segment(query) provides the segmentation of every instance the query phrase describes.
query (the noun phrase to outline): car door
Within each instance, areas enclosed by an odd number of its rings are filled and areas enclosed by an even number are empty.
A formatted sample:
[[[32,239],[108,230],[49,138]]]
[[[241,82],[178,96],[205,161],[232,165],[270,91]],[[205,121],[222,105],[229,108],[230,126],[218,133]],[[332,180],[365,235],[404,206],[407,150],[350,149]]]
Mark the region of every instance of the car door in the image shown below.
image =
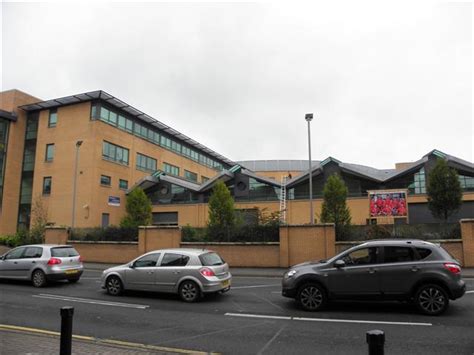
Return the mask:
[[[414,249],[412,246],[384,246],[382,256],[383,262],[379,267],[379,272],[381,283],[381,290],[385,298],[395,298],[398,296],[408,294],[411,290],[412,286],[416,283],[418,277],[420,268]]]
[[[380,288],[378,271],[379,263],[379,247],[363,247],[347,253],[337,260],[345,261],[345,266],[337,268],[333,267],[327,270],[329,287],[330,293],[334,296],[342,298],[357,296],[361,297],[370,296],[376,296],[380,295]]]
[[[182,276],[185,275],[186,270],[186,266],[190,258],[186,255],[179,253],[173,252],[168,252],[163,255],[160,265],[157,269],[156,278],[156,286],[159,291],[164,292],[174,292],[177,283]]]
[[[157,263],[161,253],[151,253],[146,255],[145,255],[134,261],[130,268],[125,271],[125,288],[130,289],[152,291],[156,291],[155,282],[155,272],[157,268]]]
[[[12,250],[6,254],[2,260],[0,260],[0,277],[11,278],[21,278],[22,273],[25,271],[21,269],[20,261],[22,256],[26,249],[26,247],[19,247]]]
[[[21,257],[22,258],[18,260],[18,264],[21,274],[18,276],[24,278],[29,278],[33,270],[37,265],[43,253],[43,247],[26,247],[26,249]]]

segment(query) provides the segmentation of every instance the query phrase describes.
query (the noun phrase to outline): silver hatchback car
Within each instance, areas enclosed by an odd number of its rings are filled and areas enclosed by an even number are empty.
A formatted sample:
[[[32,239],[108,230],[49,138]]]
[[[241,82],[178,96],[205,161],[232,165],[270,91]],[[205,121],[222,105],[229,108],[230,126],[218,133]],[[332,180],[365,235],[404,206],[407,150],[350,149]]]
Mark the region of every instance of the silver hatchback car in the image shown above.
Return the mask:
[[[183,249],[170,249],[156,250],[145,254],[126,264],[110,268],[104,271],[102,275],[102,287],[111,295],[119,295],[124,290],[139,290],[172,293],[177,293],[184,302],[195,302],[204,294],[223,292],[230,290],[232,277],[227,263],[215,252],[201,249]]]
[[[0,278],[26,280],[31,280],[34,287],[44,287],[49,280],[67,280],[73,283],[79,280],[83,272],[83,267],[82,260],[78,252],[72,246],[66,245],[51,245],[40,244],[36,245],[26,245],[15,248],[0,257]]]

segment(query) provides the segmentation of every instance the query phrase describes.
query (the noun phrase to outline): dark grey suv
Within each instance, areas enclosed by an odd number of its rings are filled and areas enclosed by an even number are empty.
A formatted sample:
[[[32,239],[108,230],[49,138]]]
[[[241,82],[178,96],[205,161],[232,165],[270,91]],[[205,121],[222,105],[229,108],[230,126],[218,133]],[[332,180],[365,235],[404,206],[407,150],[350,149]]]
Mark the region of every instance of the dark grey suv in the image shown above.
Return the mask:
[[[293,266],[285,273],[282,283],[282,294],[286,297],[294,298],[303,309],[310,311],[317,311],[324,307],[328,300],[342,299],[373,300],[397,300],[414,302],[421,312],[431,315],[438,315],[444,312],[449,304],[449,299],[454,300],[463,296],[465,292],[465,284],[461,277],[461,268],[459,262],[440,246],[435,244],[419,240],[384,240],[367,242],[349,249],[326,261],[308,262]]]

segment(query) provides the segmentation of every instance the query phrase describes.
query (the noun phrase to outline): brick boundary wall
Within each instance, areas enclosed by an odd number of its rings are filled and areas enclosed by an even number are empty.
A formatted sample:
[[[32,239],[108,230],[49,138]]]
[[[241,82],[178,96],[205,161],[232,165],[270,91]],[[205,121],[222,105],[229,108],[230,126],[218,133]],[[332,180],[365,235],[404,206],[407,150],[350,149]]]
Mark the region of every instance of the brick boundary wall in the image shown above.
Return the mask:
[[[461,219],[460,221],[461,227],[462,243],[464,266],[467,267],[474,267],[474,219]]]

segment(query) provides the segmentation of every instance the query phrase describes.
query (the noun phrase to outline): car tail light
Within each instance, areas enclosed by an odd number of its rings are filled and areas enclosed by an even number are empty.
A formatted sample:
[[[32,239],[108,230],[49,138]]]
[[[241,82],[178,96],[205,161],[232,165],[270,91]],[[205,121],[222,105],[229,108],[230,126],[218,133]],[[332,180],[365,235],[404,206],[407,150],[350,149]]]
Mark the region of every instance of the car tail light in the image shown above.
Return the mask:
[[[59,258],[55,258],[53,257],[51,258],[50,258],[47,264],[50,265],[57,265],[62,263],[62,262]]]
[[[444,267],[454,274],[458,274],[461,273],[461,268],[457,264],[451,263],[446,263],[445,262]]]
[[[201,274],[206,277],[210,277],[215,276],[215,273],[209,268],[202,268],[200,271]]]

